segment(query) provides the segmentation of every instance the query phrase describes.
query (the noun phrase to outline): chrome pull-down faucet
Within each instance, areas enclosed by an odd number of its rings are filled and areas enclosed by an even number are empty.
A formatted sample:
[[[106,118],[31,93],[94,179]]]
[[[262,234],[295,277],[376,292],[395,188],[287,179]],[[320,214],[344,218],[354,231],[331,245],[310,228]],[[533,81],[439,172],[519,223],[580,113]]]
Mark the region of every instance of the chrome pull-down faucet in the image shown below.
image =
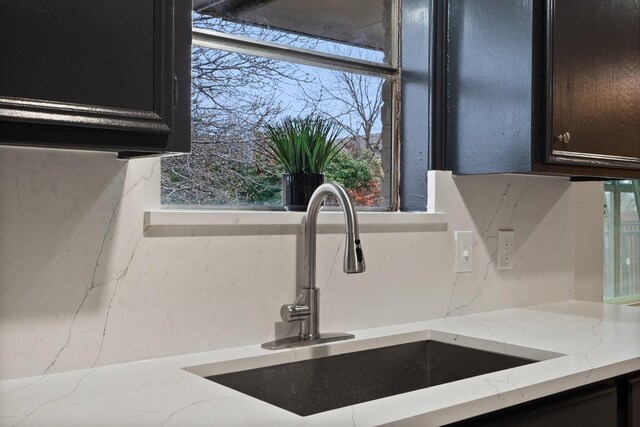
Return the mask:
[[[301,321],[299,336],[281,339],[262,344],[262,348],[275,349],[307,345],[353,338],[351,334],[342,333],[320,334],[319,329],[319,290],[315,286],[317,218],[323,201],[328,194],[333,194],[338,200],[344,214],[345,222],[345,250],[343,266],[345,273],[363,273],[366,268],[360,240],[356,209],[352,199],[344,188],[337,183],[329,182],[318,187],[311,197],[307,210],[307,216],[305,226],[305,257],[304,261],[305,271],[305,281],[299,292],[295,302],[281,307],[281,316],[283,321],[288,322]]]

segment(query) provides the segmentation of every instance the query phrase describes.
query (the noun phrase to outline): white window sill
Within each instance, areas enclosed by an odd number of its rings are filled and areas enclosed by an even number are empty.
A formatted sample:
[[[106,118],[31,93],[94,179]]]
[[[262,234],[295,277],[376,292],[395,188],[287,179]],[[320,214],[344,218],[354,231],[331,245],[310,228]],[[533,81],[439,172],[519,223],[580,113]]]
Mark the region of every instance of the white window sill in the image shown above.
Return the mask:
[[[298,234],[302,232],[306,215],[304,212],[219,211],[194,210],[154,210],[145,212],[144,222],[145,226],[145,236],[150,237],[238,235],[269,235]],[[448,214],[442,213],[358,212],[358,219],[361,233],[441,232],[446,232],[448,228]],[[322,211],[318,217],[318,232],[323,234],[344,232],[343,213],[338,211]]]

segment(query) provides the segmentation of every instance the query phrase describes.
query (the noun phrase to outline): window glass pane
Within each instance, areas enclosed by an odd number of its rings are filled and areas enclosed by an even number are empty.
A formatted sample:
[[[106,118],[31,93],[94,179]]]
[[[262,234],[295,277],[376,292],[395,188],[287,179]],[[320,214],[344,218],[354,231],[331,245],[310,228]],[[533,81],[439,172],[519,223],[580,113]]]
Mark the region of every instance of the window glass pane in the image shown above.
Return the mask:
[[[613,191],[605,191],[604,233],[604,300],[614,298],[615,286],[614,238],[613,209]]]
[[[391,27],[392,9],[396,5],[394,0],[327,0],[320,2],[316,0],[273,0],[269,1],[209,0],[194,0],[193,26],[277,43],[378,62],[392,64],[392,56],[394,40]]]
[[[631,181],[613,181],[605,184],[605,246],[604,250],[605,256],[605,283],[604,296],[606,300],[640,294],[640,219],[638,213],[637,193],[640,189],[640,185]]]
[[[389,207],[391,198],[392,109],[394,88],[391,80],[319,68],[196,46],[192,53],[192,155],[165,157],[162,161],[162,203],[166,205],[281,205],[281,175],[283,171],[260,151],[259,144],[264,137],[265,125],[277,123],[286,117],[320,116],[334,121],[339,139],[347,144],[326,172],[326,179],[340,182],[348,189],[359,206]]]

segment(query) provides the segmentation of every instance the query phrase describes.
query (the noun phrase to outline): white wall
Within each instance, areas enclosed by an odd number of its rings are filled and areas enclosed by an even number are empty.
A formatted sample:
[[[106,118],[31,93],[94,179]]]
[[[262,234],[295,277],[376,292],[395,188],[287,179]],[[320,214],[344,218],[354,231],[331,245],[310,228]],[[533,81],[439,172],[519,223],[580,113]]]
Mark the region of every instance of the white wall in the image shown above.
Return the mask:
[[[575,240],[575,279],[576,285],[574,298],[582,300],[603,301],[603,287],[604,273],[603,269],[604,249],[604,187],[602,182],[584,182],[576,185],[575,227],[576,231]]]
[[[143,211],[159,208],[159,159],[116,160],[113,154],[2,147],[0,151],[0,380],[162,356],[255,344],[272,339],[290,326],[279,323],[279,307],[294,298],[296,274],[296,236],[262,230],[214,236],[153,237],[144,231]],[[325,331],[346,331],[571,298],[576,294],[574,278],[579,276],[590,287],[584,294],[595,295],[601,279],[601,259],[595,259],[586,273],[576,270],[576,188],[580,188],[582,223],[596,224],[601,211],[601,186],[572,184],[566,179],[513,176],[457,177],[443,172],[430,174],[430,206],[449,213],[449,232],[366,232],[362,237],[368,268],[365,274],[347,276],[341,272],[341,234],[320,235],[318,242],[318,285],[322,290],[321,328]],[[473,230],[476,242],[473,273],[453,274],[453,230]],[[513,228],[516,232],[516,267],[509,272],[495,269],[498,228]],[[602,246],[601,232],[590,229],[580,236],[580,245]]]

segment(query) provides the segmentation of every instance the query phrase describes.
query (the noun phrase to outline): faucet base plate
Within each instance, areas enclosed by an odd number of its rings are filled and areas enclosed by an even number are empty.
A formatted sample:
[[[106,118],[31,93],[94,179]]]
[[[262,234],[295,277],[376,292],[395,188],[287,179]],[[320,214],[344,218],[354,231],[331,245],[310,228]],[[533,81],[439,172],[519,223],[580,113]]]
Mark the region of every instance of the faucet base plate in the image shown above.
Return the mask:
[[[354,335],[346,333],[322,333],[319,338],[310,340],[301,339],[299,336],[293,336],[264,343],[260,346],[265,349],[272,350],[300,347],[325,343],[350,339],[355,338]]]

